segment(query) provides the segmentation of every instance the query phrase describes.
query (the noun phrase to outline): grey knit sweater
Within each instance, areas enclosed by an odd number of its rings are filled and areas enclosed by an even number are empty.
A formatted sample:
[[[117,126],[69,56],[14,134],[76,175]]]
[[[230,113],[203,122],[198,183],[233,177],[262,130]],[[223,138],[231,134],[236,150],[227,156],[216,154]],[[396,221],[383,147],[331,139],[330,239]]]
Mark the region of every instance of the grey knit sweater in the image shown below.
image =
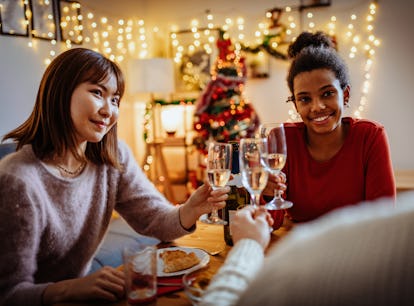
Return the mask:
[[[41,295],[48,283],[70,278],[80,277],[87,272],[92,258],[100,244],[108,227],[113,210],[118,211],[137,232],[166,241],[171,240],[188,233],[180,224],[178,208],[170,204],[156,189],[137,165],[131,152],[126,145],[120,142],[119,147],[120,159],[126,170],[122,173],[112,167],[104,165],[98,166],[89,163],[81,174],[75,178],[61,178],[52,174],[34,154],[30,145],[26,145],[19,151],[3,158],[0,163],[0,305],[29,305],[34,306],[41,305]]]
[[[414,305],[414,192],[398,196],[396,207],[391,207],[388,200],[380,200],[374,205],[367,203],[340,209],[309,223],[297,226],[279,243],[274,246],[264,259],[263,251],[257,242],[247,239],[239,241],[233,248],[215,278],[211,283],[200,306],[319,306],[410,306]]]

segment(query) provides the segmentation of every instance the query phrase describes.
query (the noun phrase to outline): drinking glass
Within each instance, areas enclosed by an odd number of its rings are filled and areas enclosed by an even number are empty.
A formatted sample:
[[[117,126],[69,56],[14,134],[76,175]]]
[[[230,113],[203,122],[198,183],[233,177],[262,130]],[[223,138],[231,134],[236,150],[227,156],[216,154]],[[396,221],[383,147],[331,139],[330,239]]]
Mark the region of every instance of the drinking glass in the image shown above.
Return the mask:
[[[287,150],[285,134],[283,123],[267,123],[261,125],[260,130],[260,136],[267,139],[267,155],[263,155],[263,161],[265,166],[271,174],[276,176],[280,174],[281,171],[285,165],[287,156]],[[293,203],[282,198],[283,191],[275,188],[274,197],[270,202],[265,205],[268,210],[275,210],[286,209],[292,207]]]
[[[123,251],[123,258],[125,275],[126,293],[128,304],[132,306],[145,305],[155,305],[157,297],[157,248],[153,245],[138,244],[134,246],[125,247]]]
[[[268,173],[262,162],[262,155],[267,155],[267,140],[264,138],[245,138],[240,140],[239,155],[240,173],[241,171],[242,182],[244,186],[249,192],[251,196],[251,205],[259,205],[260,201],[260,196],[267,183],[268,177]]]
[[[226,186],[231,174],[232,150],[231,144],[222,143],[214,142],[210,142],[208,147],[207,168],[207,172],[208,180],[213,190]],[[209,217],[201,220],[203,222],[210,224],[221,224],[223,225],[227,223],[226,221],[221,219],[218,215],[217,209],[213,209]]]

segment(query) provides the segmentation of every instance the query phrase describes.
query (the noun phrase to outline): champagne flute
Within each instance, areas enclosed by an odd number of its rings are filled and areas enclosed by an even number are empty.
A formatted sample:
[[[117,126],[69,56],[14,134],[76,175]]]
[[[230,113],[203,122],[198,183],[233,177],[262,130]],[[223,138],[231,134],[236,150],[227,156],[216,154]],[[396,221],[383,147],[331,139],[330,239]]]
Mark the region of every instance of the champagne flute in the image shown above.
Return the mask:
[[[214,142],[210,142],[208,147],[207,168],[207,174],[208,180],[213,190],[226,186],[231,174],[232,148],[231,144],[222,143]],[[214,208],[211,213],[209,217],[201,220],[203,222],[209,224],[219,224],[223,225],[227,223],[226,221],[221,219],[218,215],[217,209]]]
[[[262,155],[267,153],[267,140],[263,138],[245,138],[240,140],[239,155],[240,170],[244,187],[248,190],[251,196],[251,205],[259,205],[260,201],[260,196],[267,183],[268,177],[268,173],[262,163]]]
[[[287,155],[287,151],[285,133],[283,123],[269,123],[265,124],[262,124],[260,128],[260,136],[266,138],[268,147],[267,155],[263,155],[263,161],[265,166],[272,175],[279,175],[284,166],[286,162]],[[274,198],[270,202],[265,205],[268,210],[275,210],[286,209],[292,207],[293,203],[282,198],[283,191],[275,188]]]

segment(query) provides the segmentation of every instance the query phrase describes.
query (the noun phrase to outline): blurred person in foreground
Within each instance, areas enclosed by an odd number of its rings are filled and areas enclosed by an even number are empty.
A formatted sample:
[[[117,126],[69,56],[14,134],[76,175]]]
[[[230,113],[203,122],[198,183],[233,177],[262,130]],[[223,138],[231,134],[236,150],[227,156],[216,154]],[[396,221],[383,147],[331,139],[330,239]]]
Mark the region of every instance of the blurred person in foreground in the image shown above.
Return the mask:
[[[246,306],[269,306],[306,305],[329,306],[333,305],[362,306],[370,305],[381,306],[407,306],[414,305],[414,294],[412,287],[414,280],[414,245],[411,240],[414,235],[414,192],[408,192],[398,197],[396,206],[392,206],[393,200],[389,198],[378,199],[373,202],[366,202],[338,209],[310,222],[298,224],[279,242],[266,251],[269,241],[269,217],[262,208],[247,207],[237,212],[234,220],[230,225],[235,245],[229,253],[224,264],[213,278],[199,306],[227,306],[231,305]]]

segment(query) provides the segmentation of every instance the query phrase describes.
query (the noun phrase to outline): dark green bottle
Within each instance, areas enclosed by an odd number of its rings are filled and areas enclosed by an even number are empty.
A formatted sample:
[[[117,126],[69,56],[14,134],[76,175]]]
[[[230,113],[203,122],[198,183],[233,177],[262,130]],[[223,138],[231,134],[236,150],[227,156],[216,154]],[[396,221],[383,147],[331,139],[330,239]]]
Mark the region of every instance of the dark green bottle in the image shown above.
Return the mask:
[[[233,246],[232,238],[230,230],[230,225],[233,217],[237,210],[243,207],[248,204],[249,199],[249,195],[246,189],[242,186],[241,175],[239,169],[239,142],[235,141],[231,141],[228,143],[232,144],[232,175],[227,185],[231,188],[226,201],[226,207],[222,210],[223,218],[228,223],[224,227],[224,239],[227,245]]]

